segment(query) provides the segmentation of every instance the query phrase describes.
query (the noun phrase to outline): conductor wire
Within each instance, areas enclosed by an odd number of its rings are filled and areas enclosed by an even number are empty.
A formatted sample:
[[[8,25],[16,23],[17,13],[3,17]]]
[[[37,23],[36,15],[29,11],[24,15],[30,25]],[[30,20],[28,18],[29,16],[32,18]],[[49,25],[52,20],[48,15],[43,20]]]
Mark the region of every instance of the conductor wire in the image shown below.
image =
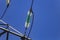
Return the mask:
[[[30,11],[31,13],[32,11],[32,20],[30,29],[27,37],[29,37],[30,34],[33,26],[34,18],[34,13],[32,9],[32,8],[34,1],[35,0],[32,0]]]
[[[7,1],[7,5],[1,17],[0,18],[1,19],[5,16],[7,9],[8,9],[10,4],[10,0],[5,0]]]

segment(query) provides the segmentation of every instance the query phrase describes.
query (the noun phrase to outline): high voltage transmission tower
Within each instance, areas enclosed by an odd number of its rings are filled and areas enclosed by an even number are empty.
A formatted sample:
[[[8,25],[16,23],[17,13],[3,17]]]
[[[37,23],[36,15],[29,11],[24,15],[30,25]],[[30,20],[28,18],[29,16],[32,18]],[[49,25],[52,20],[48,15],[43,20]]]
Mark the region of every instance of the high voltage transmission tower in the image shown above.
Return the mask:
[[[21,40],[31,40],[33,39],[29,38],[29,36],[31,32],[34,20],[34,13],[32,9],[33,4],[34,0],[32,0],[31,6],[29,10],[28,11],[28,12],[25,24],[25,29],[24,34],[23,34],[14,28],[10,25],[4,21],[2,19],[6,13],[6,12],[9,7],[11,0],[6,0],[6,6],[7,4],[6,8],[3,13],[1,17],[0,18],[0,23],[1,21],[0,26],[0,30],[2,30],[4,31],[0,33],[0,37],[4,34],[6,33],[6,40],[9,40],[9,34],[12,34],[21,38]],[[26,34],[26,33],[28,29],[29,27],[30,29],[27,35]],[[9,28],[13,30],[15,31],[13,31],[9,30]],[[5,27],[4,28],[4,26],[5,26]]]

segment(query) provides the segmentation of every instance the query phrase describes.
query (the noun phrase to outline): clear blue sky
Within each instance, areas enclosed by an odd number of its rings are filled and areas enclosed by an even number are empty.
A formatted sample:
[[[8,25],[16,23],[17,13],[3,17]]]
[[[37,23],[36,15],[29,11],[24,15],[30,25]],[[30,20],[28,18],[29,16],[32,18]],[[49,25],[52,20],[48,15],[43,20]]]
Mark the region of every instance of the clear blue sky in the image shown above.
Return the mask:
[[[35,18],[33,28],[31,33],[30,36],[32,39],[33,40],[60,40],[60,0],[34,0],[33,10],[34,12]],[[11,0],[11,3],[6,13],[6,14],[2,20],[3,20],[13,26],[15,26],[13,27],[19,30],[19,31],[23,33],[24,31],[24,24],[26,19],[27,13],[27,12],[29,9],[31,4],[31,0]],[[0,17],[6,7],[6,5],[5,0],[0,0]],[[20,40],[20,38],[12,35],[13,34],[10,34],[9,39],[10,40]],[[0,36],[0,40],[6,40],[5,39],[6,34],[4,34],[1,38]],[[2,38],[3,38],[4,39],[2,39]]]

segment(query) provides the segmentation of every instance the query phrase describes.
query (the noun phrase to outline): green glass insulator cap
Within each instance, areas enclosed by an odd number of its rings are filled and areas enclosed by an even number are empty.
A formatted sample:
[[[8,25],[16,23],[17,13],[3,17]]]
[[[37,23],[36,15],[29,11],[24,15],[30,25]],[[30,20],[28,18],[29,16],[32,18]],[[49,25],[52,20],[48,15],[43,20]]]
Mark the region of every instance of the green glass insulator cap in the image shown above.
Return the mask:
[[[25,23],[25,27],[29,27],[30,25],[30,21],[32,14],[32,12],[28,11],[28,13],[27,18]]]

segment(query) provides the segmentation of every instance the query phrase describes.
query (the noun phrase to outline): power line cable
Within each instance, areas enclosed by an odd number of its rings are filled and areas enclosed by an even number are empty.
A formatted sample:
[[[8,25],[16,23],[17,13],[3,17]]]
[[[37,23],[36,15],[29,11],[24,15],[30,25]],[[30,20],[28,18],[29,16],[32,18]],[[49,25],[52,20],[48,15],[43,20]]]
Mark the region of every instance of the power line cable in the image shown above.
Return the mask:
[[[32,8],[34,1],[35,0],[32,0],[30,11],[31,13],[32,11],[32,20],[29,32],[27,37],[29,37],[30,34],[33,26],[34,18],[34,13],[32,9]]]
[[[8,8],[9,8],[10,0],[6,0],[6,6],[7,4],[6,8],[3,13],[1,17],[0,18],[1,20],[5,15]]]
[[[28,12],[27,18],[25,24],[25,30],[24,34],[26,35],[27,30],[29,26],[30,26],[30,29],[27,36],[28,38],[31,32],[34,20],[34,14],[32,8],[34,1],[35,0],[32,0],[31,6],[29,11]],[[32,16],[32,18],[31,27],[30,24],[30,20]]]

